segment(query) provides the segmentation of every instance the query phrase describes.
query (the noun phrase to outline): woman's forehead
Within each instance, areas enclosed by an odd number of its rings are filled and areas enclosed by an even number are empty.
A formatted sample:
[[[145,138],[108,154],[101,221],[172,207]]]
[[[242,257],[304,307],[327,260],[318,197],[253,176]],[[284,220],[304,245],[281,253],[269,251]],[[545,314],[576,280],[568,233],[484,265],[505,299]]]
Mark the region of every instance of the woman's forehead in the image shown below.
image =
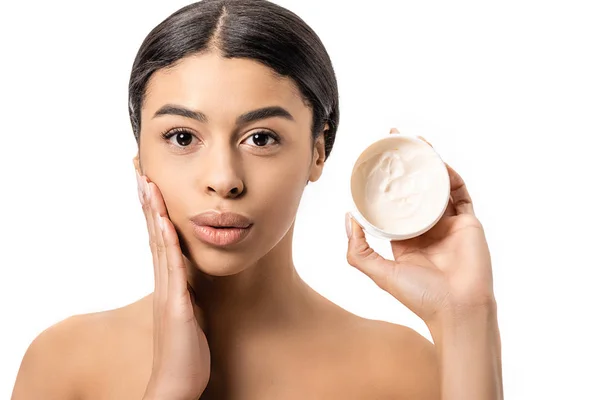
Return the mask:
[[[288,109],[291,113],[302,114],[306,106],[297,87],[291,79],[278,75],[270,68],[254,60],[238,58],[224,58],[215,53],[208,53],[184,58],[171,67],[156,71],[150,79],[147,86],[142,113],[148,115],[152,115],[166,104],[177,104],[193,109],[207,110],[226,107],[232,110],[243,110],[276,105]]]

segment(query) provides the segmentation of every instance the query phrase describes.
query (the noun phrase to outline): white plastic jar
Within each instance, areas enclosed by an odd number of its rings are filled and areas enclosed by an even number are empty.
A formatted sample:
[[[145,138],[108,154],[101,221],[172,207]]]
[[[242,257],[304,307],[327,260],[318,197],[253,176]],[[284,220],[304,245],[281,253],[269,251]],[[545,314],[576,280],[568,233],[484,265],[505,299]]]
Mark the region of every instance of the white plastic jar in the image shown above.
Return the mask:
[[[352,217],[371,235],[390,240],[405,240],[421,235],[430,229],[440,220],[447,206],[450,194],[450,181],[445,163],[431,146],[416,136],[394,132],[374,142],[363,151],[355,163],[351,177],[351,193],[354,206]]]

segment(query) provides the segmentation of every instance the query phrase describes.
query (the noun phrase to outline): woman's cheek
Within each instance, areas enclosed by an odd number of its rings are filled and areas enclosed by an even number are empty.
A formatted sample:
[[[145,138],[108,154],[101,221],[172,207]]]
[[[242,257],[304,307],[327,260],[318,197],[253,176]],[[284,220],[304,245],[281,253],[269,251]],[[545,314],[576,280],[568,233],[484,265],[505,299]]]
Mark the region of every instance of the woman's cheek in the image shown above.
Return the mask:
[[[265,215],[269,220],[270,225],[275,226],[285,232],[289,229],[296,215],[305,185],[304,176],[294,175],[288,173],[278,180],[276,185],[272,185],[266,190],[262,192],[266,195],[263,199],[264,211]]]

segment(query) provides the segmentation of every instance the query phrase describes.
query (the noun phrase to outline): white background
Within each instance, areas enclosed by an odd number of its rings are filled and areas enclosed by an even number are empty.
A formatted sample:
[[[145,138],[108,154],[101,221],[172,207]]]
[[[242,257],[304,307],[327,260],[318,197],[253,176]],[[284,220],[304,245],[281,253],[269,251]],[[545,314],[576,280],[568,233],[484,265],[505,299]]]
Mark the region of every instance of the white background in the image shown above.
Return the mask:
[[[357,315],[403,323],[430,337],[421,321],[345,262],[344,212],[350,207],[349,174],[355,157],[369,142],[386,134],[390,127],[425,136],[466,180],[491,245],[502,338],[506,399],[600,399],[600,348],[598,272],[600,170],[598,152],[600,128],[600,14],[595,1],[456,1],[452,2],[283,0],[277,2],[302,16],[321,37],[331,55],[339,81],[341,100],[341,122],[335,147],[321,180],[308,186],[299,213],[295,242],[295,260],[300,274],[317,290]],[[71,315],[115,308],[137,300],[152,290],[153,276],[144,220],[139,206],[131,161],[136,149],[127,114],[127,86],[132,60],[147,32],[186,1],[67,2],[59,0],[5,3],[0,6],[0,172],[1,176],[0,285],[0,398],[9,398],[20,361],[29,343],[45,328]],[[386,243],[373,241],[374,247],[389,255]]]

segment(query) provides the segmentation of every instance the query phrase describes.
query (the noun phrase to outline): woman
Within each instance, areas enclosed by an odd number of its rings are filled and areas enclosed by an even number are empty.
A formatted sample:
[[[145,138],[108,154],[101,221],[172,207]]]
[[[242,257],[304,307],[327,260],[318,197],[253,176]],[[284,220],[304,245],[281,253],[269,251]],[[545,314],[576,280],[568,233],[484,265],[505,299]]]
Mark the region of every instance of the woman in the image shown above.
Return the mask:
[[[294,220],[305,185],[318,179],[333,145],[339,118],[337,85],[331,62],[317,35],[295,14],[264,0],[205,0],[180,9],[156,27],[142,43],[131,73],[129,110],[138,148],[134,163],[153,256],[155,292],[124,308],[68,318],[36,337],[24,357],[13,392],[13,399],[296,399],[502,399],[500,348],[488,246],[462,179],[449,167],[453,197],[443,218],[430,232],[411,240],[391,243],[395,260],[385,260],[370,248],[360,227],[347,216],[348,261],[422,318],[430,329],[434,344],[407,327],[359,318],[322,297],[300,280],[291,257]]]

